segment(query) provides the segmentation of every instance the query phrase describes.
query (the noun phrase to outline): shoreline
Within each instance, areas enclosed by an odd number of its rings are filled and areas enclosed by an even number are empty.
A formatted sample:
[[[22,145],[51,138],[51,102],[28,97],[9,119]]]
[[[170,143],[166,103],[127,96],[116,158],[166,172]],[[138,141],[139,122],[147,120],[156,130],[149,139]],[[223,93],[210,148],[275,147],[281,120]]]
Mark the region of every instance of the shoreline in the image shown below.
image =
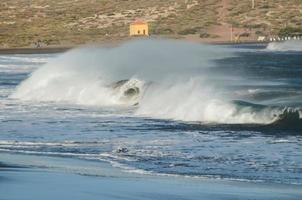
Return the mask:
[[[19,54],[48,54],[59,53],[63,53],[69,50],[83,46],[85,46],[89,45],[88,43],[87,45],[71,46],[47,47],[33,48],[35,47],[28,47],[8,48],[0,48],[0,55]],[[248,41],[241,42],[221,41],[198,42],[196,41],[184,40],[187,41],[197,43],[213,45],[238,45],[255,44],[264,45],[270,43],[268,42]],[[108,43],[104,44],[104,43],[97,44],[101,46],[103,45],[108,47]],[[112,44],[116,44],[115,42]],[[95,46],[95,45],[96,44],[92,45]]]
[[[25,47],[23,48],[0,48],[0,55],[3,54],[3,55],[8,54],[45,54],[58,53],[62,53],[67,51],[75,47],[47,47],[35,48]]]
[[[66,199],[106,199],[111,200],[126,199],[143,199],[147,200],[156,199],[162,200],[183,199],[197,200],[204,199],[220,200],[237,199],[243,199],[266,200],[272,199],[287,200],[297,200],[301,199],[302,193],[301,186],[280,184],[243,182],[211,179],[198,179],[179,177],[171,177],[148,175],[139,175],[127,172],[124,172],[119,169],[115,168],[104,162],[88,161],[71,158],[50,157],[44,156],[8,154],[0,152],[0,159],[2,163],[0,167],[0,191],[2,199],[60,199],[63,197]],[[92,174],[86,173],[91,171]]]
[[[63,197],[66,199],[103,199],[112,200],[125,199],[162,200],[187,199],[194,200],[207,199],[218,200],[241,199],[266,200],[276,199],[283,200],[300,200],[302,196],[302,185],[277,184],[271,183],[259,183],[209,179],[198,179],[183,177],[176,177],[136,174],[124,171],[113,167],[108,163],[101,161],[85,160],[69,157],[55,157],[15,154],[6,153],[0,152],[0,159],[2,164],[0,166],[0,191],[2,199],[26,199],[30,200],[41,199],[60,199]]]

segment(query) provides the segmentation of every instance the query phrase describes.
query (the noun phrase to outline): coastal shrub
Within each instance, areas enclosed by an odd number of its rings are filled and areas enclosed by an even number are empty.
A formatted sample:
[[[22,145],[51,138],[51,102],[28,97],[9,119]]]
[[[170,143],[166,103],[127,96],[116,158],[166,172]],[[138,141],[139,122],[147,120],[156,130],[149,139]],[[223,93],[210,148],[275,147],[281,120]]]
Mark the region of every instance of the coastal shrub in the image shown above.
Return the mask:
[[[190,28],[184,29],[178,32],[179,35],[183,35],[196,34],[198,32],[199,28],[200,27],[193,27],[195,28]]]
[[[245,33],[241,33],[240,36],[241,37],[249,37],[250,35],[250,33],[244,32]]]
[[[280,37],[291,36],[302,36],[302,27],[286,27],[282,29],[281,29],[278,34]]]
[[[254,33],[257,35],[263,35],[264,33],[262,31],[258,30]]]
[[[151,33],[156,34],[163,35],[174,34],[174,31],[170,28],[159,28],[155,30]]]
[[[246,28],[253,29],[262,28],[263,26],[263,24],[247,24],[243,26]]]
[[[211,35],[205,32],[201,33],[200,34],[200,38],[209,38]]]

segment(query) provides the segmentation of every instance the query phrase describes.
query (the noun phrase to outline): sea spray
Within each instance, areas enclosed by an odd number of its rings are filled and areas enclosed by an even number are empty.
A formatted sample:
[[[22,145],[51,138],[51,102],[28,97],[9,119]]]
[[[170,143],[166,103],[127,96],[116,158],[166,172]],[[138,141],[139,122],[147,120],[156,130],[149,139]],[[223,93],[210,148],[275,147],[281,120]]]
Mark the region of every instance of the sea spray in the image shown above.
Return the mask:
[[[287,40],[289,41],[277,42],[273,42],[269,43],[266,49],[266,50],[271,51],[302,51],[302,40]]]
[[[159,85],[152,87],[150,87],[141,100],[139,108],[137,110],[136,114],[146,116],[151,116],[157,118],[196,122],[211,123],[234,124],[269,124],[274,122],[280,120],[280,115],[285,114],[290,114],[295,111],[288,110],[288,112],[284,112],[284,108],[275,106],[266,106],[254,104],[242,101],[238,101],[230,100],[231,96],[226,96],[221,90],[223,89],[216,88],[208,84],[210,82],[203,82],[198,79],[192,79],[187,82],[167,85]]]
[[[269,107],[258,108],[250,104],[244,105],[235,103],[236,97],[232,91],[228,89],[227,85],[230,78],[228,75],[219,75],[210,73],[208,69],[215,67],[215,60],[236,56],[231,50],[222,47],[171,40],[160,40],[149,39],[130,41],[116,47],[111,48],[89,47],[72,50],[53,60],[35,72],[18,86],[15,93],[10,97],[22,100],[64,102],[74,104],[101,106],[132,106],[136,105],[134,111],[136,115],[141,116],[188,121],[195,121],[209,123],[227,123],[238,124],[251,123],[268,124],[276,121],[283,112],[281,108]]]
[[[215,66],[211,60],[231,56],[231,53],[222,48],[211,46],[171,40],[151,40],[134,40],[113,48],[102,48],[96,47],[76,49],[66,53],[48,63],[43,67],[34,72],[30,77],[19,85],[16,91],[11,97],[24,100],[47,101],[65,101],[71,103],[102,106],[105,105],[128,104],[127,102],[120,101],[119,94],[115,95],[116,91],[112,90],[111,85],[120,80],[128,80],[133,79],[141,81],[140,85],[144,82],[161,82],[167,79],[172,79],[185,80],[193,76],[201,76],[203,68]],[[132,106],[133,102],[128,103]]]
[[[239,45],[227,47],[235,50],[237,57],[225,58],[221,60],[214,60],[210,67],[205,66],[200,73],[191,73],[191,77],[178,75],[169,78],[165,77],[149,80],[136,76],[129,78],[121,76],[115,80],[100,81],[105,88],[112,89],[122,96],[120,92],[142,85],[141,96],[138,104],[130,104],[125,108],[115,106],[108,108],[94,105],[104,106],[99,102],[92,102],[92,106],[74,105],[75,100],[69,104],[52,102],[26,101],[8,98],[14,91],[16,86],[26,79],[35,68],[41,68],[40,64],[25,72],[19,69],[29,65],[29,62],[23,62],[10,71],[1,69],[1,135],[0,148],[2,152],[3,162],[14,163],[20,166],[30,165],[32,167],[57,167],[61,171],[66,171],[89,175],[108,175],[107,171],[118,172],[105,162],[135,173],[151,173],[155,176],[160,175],[170,175],[184,177],[194,177],[254,181],[260,181],[272,185],[273,183],[302,184],[301,163],[301,120],[297,120],[297,108],[302,106],[301,101],[302,94],[301,55],[296,52],[278,52],[260,51],[257,45]],[[277,121],[267,125],[258,117],[260,124],[219,124],[222,116],[226,116],[225,121],[237,123],[249,120],[239,120],[240,116],[252,115],[259,116],[271,116]],[[167,119],[180,118],[180,114],[172,116],[173,109],[185,114],[183,120],[197,120],[197,123],[157,119],[158,112],[163,111],[161,118]],[[200,113],[209,104],[205,117],[214,120],[213,124],[206,124]],[[133,112],[140,116],[142,110],[149,111],[144,117],[137,117]],[[100,161],[104,164],[106,170],[99,173]],[[44,54],[35,54],[31,58],[44,58]],[[216,105],[225,105],[229,114]],[[93,63],[91,58],[85,63]],[[269,113],[277,113],[275,117]],[[124,102],[124,98],[117,101]],[[98,62],[99,56],[94,59]],[[81,75],[85,77],[85,72]]]

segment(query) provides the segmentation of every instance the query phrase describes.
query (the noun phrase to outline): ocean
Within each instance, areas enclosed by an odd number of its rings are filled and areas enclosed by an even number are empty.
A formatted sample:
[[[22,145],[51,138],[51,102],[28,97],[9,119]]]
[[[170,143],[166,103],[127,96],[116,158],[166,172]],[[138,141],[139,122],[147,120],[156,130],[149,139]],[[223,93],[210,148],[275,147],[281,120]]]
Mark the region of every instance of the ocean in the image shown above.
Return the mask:
[[[52,168],[52,159],[76,159],[88,164],[102,162],[108,163],[112,168],[135,174],[156,176],[185,177],[200,179],[231,180],[237,182],[246,182],[294,185],[302,185],[302,42],[296,41],[268,44],[209,45],[169,40],[161,40],[151,39],[130,41],[114,47],[82,47],[64,53],[52,54],[20,54],[0,55],[0,155],[16,156],[15,165],[43,168]],[[81,168],[81,174],[85,174],[98,176],[100,172],[94,168]],[[21,156],[35,156],[49,161],[43,162],[23,160]],[[60,169],[68,170],[69,165],[62,165]]]

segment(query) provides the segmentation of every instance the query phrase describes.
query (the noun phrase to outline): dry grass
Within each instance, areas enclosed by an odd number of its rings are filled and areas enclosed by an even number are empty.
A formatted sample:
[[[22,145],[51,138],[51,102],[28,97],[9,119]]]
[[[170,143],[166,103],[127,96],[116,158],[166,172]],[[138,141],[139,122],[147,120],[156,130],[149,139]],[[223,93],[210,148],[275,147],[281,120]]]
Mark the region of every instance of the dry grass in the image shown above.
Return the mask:
[[[255,9],[251,9],[251,1],[232,0],[229,9],[228,22],[237,25],[238,27],[255,28],[261,30],[267,34],[278,34],[279,30],[288,26],[293,27],[302,27],[302,0],[255,0]]]
[[[0,47],[16,47],[31,46],[35,41],[39,40],[50,45],[75,45],[93,42],[98,42],[123,39],[128,37],[128,23],[138,18],[142,18],[150,22],[151,30],[151,34],[166,35],[176,37],[181,37],[187,34],[201,34],[205,35],[207,28],[213,25],[217,25],[221,23],[218,18],[218,13],[221,6],[221,0],[151,0],[81,0],[1,0],[0,5]],[[302,4],[301,0],[260,0],[257,4],[257,9],[251,10],[249,0],[244,1],[240,0],[230,0],[225,21],[239,27],[249,27],[259,29],[260,33],[270,31],[277,32],[284,26],[302,27]]]

